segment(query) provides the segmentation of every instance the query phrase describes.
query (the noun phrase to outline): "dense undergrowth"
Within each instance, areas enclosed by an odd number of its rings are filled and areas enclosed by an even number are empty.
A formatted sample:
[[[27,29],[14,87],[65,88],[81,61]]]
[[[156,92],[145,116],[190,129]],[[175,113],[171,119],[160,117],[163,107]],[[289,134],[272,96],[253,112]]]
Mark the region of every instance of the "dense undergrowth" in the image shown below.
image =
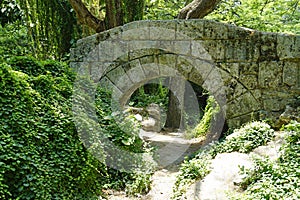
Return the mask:
[[[72,88],[75,75],[66,64],[52,60],[40,61],[28,56],[11,56],[3,59],[0,65],[0,170],[0,199],[96,199],[99,195],[103,195],[102,189],[112,188],[119,189],[127,189],[129,193],[143,192],[149,188],[150,180],[150,175],[141,173],[120,171],[114,169],[97,159],[88,151],[79,138],[72,116]],[[111,139],[128,151],[134,151],[143,152],[145,148],[142,140],[133,135],[124,135],[114,122],[105,117],[109,114],[108,107],[104,102],[99,100],[98,108],[99,120],[107,129]],[[106,123],[102,122],[105,118]]]

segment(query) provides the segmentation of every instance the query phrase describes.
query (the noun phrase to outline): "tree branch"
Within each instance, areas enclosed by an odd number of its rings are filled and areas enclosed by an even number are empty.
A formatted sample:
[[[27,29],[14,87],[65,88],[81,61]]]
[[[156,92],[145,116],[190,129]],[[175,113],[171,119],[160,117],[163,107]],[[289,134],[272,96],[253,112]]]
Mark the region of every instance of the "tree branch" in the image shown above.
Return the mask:
[[[207,15],[213,11],[217,5],[221,0],[193,0],[192,2],[183,8],[180,12],[178,16],[179,19],[197,19],[205,17]]]
[[[97,32],[100,32],[105,30],[105,21],[102,21],[100,20],[96,17],[89,11],[81,0],[69,0],[70,3],[74,10],[75,10],[78,20],[79,23],[88,26]]]

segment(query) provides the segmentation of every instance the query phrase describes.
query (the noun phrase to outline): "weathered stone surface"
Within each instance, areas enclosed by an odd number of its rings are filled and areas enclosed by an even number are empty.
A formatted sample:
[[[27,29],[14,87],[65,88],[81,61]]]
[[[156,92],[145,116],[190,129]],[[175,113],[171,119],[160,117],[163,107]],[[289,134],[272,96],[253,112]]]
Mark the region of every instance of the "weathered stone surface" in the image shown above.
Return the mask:
[[[277,60],[278,58],[276,46],[277,44],[277,34],[266,33],[262,33],[260,37],[261,39],[260,58],[259,56],[260,61],[271,60]]]
[[[278,55],[280,60],[295,60],[299,62],[300,56],[300,36],[289,35],[285,35],[281,34],[277,36],[277,44],[278,42],[277,49]]]
[[[279,119],[279,123],[282,125],[283,124],[287,124],[291,122],[293,120],[300,122],[300,107],[295,108],[291,107],[293,106],[287,105],[284,112],[280,115]]]
[[[211,39],[220,40],[224,40],[228,39],[228,26],[225,26],[221,23],[220,23],[213,21],[205,21],[204,24],[204,39],[208,39],[213,40]]]
[[[79,40],[76,47],[71,50],[71,65],[80,75],[89,76],[95,82],[100,81],[100,86],[114,89],[122,104],[126,102],[134,90],[152,79],[164,76],[175,76],[182,75],[184,79],[191,81],[207,89],[209,93],[219,97],[229,105],[220,105],[226,109],[226,116],[229,126],[233,128],[248,120],[269,118],[275,122],[285,110],[286,106],[295,102],[300,94],[300,36],[270,33],[266,33],[207,20],[169,20],[165,21],[142,21],[134,22]]]
[[[297,87],[300,80],[300,63],[292,62],[286,62],[284,63],[283,72],[283,83],[289,86],[296,87]]]
[[[281,86],[282,82],[282,69],[283,67],[281,62],[269,61],[264,62],[260,63],[259,68],[259,77],[258,75],[259,86],[262,88],[277,88]]]
[[[204,29],[204,21],[194,20],[179,20],[177,21],[176,32],[176,40],[187,40],[191,39],[195,40],[199,40],[203,39]]]

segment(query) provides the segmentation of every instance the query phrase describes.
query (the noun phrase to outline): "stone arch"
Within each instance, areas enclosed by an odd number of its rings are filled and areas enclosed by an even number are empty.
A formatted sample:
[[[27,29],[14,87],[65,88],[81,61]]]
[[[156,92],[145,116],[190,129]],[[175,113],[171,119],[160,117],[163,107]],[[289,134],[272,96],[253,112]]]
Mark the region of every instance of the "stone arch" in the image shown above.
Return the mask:
[[[107,68],[113,68],[121,64],[132,62],[138,59],[166,54],[173,54],[179,56],[188,57],[192,60],[199,60],[214,64],[215,70],[206,78],[210,92],[217,94],[215,77],[220,75],[224,84],[221,90],[225,90],[225,97],[219,97],[226,100],[226,118],[230,127],[234,128],[252,119],[263,119],[268,118],[274,121],[284,110],[286,105],[298,100],[300,84],[300,56],[299,52],[300,36],[269,33],[261,32],[207,20],[172,20],[168,21],[140,21],[131,23],[83,39],[77,42],[77,47],[73,49],[71,66],[89,75],[97,82]]]

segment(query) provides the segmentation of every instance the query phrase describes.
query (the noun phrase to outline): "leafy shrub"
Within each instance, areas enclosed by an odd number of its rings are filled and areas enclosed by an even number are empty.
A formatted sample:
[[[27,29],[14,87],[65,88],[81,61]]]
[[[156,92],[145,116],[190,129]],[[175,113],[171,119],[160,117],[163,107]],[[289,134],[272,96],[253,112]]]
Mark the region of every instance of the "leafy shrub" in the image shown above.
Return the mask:
[[[9,24],[4,27],[0,27],[0,60],[4,60],[12,56],[17,56],[26,55],[30,53],[30,46],[28,42],[28,39],[26,27],[21,25],[15,24]]]
[[[279,160],[271,161],[267,158],[255,158],[255,168],[246,170],[244,168],[242,171],[246,176],[241,184],[241,188],[245,190],[243,194],[230,197],[233,199],[300,199],[300,191],[299,187],[300,179],[300,156],[299,158],[300,152],[300,123],[294,122],[286,126],[286,130],[290,131],[285,138],[286,142],[280,149],[280,155]]]
[[[234,130],[232,134],[226,137],[226,140],[222,143],[221,144],[218,149],[218,153],[222,153],[227,152],[227,153],[236,151],[242,153],[248,153],[254,149],[255,148],[259,146],[267,144],[267,142],[271,141],[274,136],[274,130],[267,124],[263,122],[250,122],[245,125],[239,129]]]
[[[91,154],[84,146],[79,138],[76,127],[73,122],[71,94],[73,82],[75,76],[67,65],[53,61],[38,61],[32,58],[24,57],[15,57],[8,61],[11,65],[4,63],[0,65],[0,167],[0,199],[97,199],[103,187],[125,187],[126,183],[134,182],[139,176],[134,173],[121,172],[110,168]],[[143,143],[139,138],[135,138],[131,144],[129,150],[138,149],[143,150]],[[131,137],[125,135],[122,139]],[[110,133],[113,134],[121,135],[121,133]],[[117,143],[123,142],[120,138]],[[108,122],[113,127],[113,122]]]
[[[104,150],[108,149],[109,154],[113,155],[106,159],[117,164],[119,160],[123,160],[125,165],[135,166],[135,172],[121,172],[124,166],[119,166],[120,170],[119,175],[115,178],[120,179],[113,182],[118,183],[113,186],[118,189],[122,188],[126,190],[127,193],[131,195],[136,194],[141,194],[149,191],[151,182],[150,179],[154,169],[154,165],[151,161],[144,158],[141,153],[149,153],[150,157],[152,155],[151,150],[152,150],[139,136],[139,131],[140,125],[133,116],[117,112],[112,112],[111,107],[111,91],[104,88],[99,87],[97,88],[96,103],[96,107],[99,125],[104,135],[116,146],[114,147],[109,144],[102,144],[105,146]],[[130,154],[120,156],[119,154],[112,153],[115,147],[119,148],[125,151],[137,153],[134,161]],[[123,171],[126,171],[125,167]]]
[[[72,76],[64,79],[65,83],[61,85],[56,84],[56,79],[60,79],[64,77],[55,78],[49,75],[42,75],[34,77],[19,71],[14,71],[8,64],[1,64],[0,71],[1,82],[0,121],[0,138],[1,143],[0,154],[0,163],[2,199],[68,199],[92,197],[101,193],[98,189],[101,185],[101,181],[105,172],[105,166],[90,155],[84,148],[78,137],[75,127],[72,122],[72,118],[69,96],[65,97],[60,94],[59,90],[65,86],[71,88],[72,80]],[[40,83],[47,80],[43,87],[38,87],[37,83]]]
[[[16,0],[2,0],[0,3],[0,22],[2,26],[5,26],[6,24],[14,22],[22,19],[22,16],[23,14],[20,7],[17,3]]]
[[[168,99],[169,89],[165,87],[160,83],[161,84],[152,84],[154,83],[145,85],[134,92],[130,100],[130,105],[133,106],[146,108],[148,106],[152,103],[155,103],[161,106],[166,109],[168,104]],[[162,81],[164,80],[160,80],[158,81]]]
[[[139,136],[139,125],[133,116],[129,116],[123,115],[123,113],[112,112],[111,107],[111,93],[112,92],[98,86],[97,92],[96,103],[96,107],[98,116],[99,124],[102,128],[108,138],[114,142],[118,146],[126,150],[134,152],[139,152],[139,153],[143,152],[144,148],[142,139]]]

